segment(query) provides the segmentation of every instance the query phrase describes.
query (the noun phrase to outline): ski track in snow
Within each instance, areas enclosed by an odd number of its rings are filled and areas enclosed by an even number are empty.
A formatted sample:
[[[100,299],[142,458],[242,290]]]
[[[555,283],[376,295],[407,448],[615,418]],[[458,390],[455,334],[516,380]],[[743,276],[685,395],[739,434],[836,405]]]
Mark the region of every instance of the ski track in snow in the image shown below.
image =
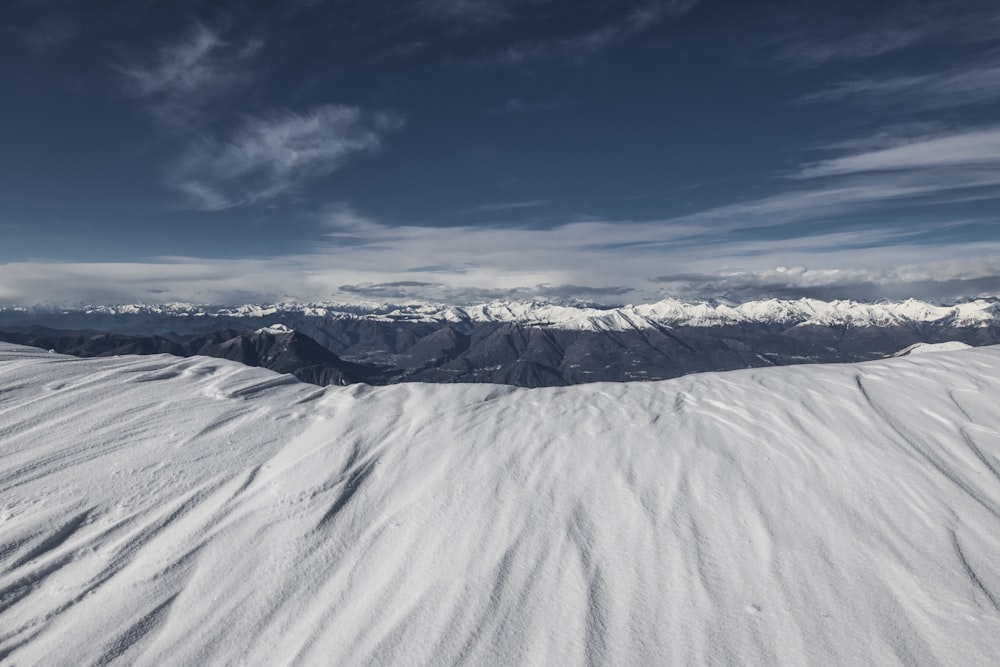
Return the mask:
[[[601,384],[529,390],[489,385],[408,385],[315,388],[272,373],[216,359],[160,356],[81,360],[0,343],[0,663],[13,665],[374,664],[481,665],[817,664],[992,665],[1000,656],[1000,348],[985,348],[849,365],[791,367],[696,375],[658,383]]]

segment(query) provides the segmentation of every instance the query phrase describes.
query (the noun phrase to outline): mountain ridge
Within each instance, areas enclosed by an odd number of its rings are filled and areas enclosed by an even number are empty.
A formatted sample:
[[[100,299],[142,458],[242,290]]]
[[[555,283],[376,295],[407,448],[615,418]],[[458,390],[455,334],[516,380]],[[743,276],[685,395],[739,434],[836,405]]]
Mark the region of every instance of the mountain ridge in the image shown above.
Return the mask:
[[[189,303],[90,305],[72,307],[38,306],[0,308],[0,315],[70,313],[90,315],[166,315],[180,317],[202,317],[255,318],[279,316],[283,314],[317,317],[367,319],[390,322],[455,323],[487,323],[510,322],[533,326],[592,331],[646,329],[662,326],[717,326],[751,323],[755,324],[881,326],[901,323],[946,321],[959,326],[986,326],[1000,321],[1000,297],[986,297],[949,304],[939,304],[915,299],[869,302],[849,300],[826,301],[804,298],[796,300],[770,299],[732,303],[721,301],[687,301],[667,298],[654,303],[609,307],[541,301],[496,301],[471,305],[452,306],[429,303],[394,304],[388,303],[348,304],[332,302],[286,302],[232,306],[195,305]]]
[[[855,362],[887,357],[915,343],[961,342],[975,347],[1000,342],[1000,301],[985,299],[949,305],[936,305],[916,300],[876,303],[769,300],[731,305],[719,302],[688,303],[669,299],[652,304],[604,309],[582,304],[569,306],[542,302],[506,302],[443,308],[425,303],[348,312],[313,303],[209,308],[184,304],[156,306],[105,306],[79,310],[28,309],[0,311],[0,329],[9,340],[29,344],[26,335],[43,338],[56,334],[69,340],[30,343],[68,353],[82,352],[73,337],[109,333],[151,341],[108,339],[104,349],[92,341],[82,350],[88,357],[130,352],[130,346],[174,353],[159,337],[176,343],[184,337],[184,357],[199,352],[202,337],[224,334],[226,339],[238,336],[291,335],[306,337],[337,358],[323,359],[320,353],[292,354],[280,368],[255,361],[254,344],[233,353],[238,360],[301,375],[309,382],[332,381],[319,368],[339,369],[340,381],[379,384],[420,381],[438,383],[502,383],[533,387],[577,384],[599,381],[661,380],[698,372],[805,363]],[[311,358],[320,359],[319,366],[307,371]],[[212,356],[225,356],[225,350],[211,350]]]

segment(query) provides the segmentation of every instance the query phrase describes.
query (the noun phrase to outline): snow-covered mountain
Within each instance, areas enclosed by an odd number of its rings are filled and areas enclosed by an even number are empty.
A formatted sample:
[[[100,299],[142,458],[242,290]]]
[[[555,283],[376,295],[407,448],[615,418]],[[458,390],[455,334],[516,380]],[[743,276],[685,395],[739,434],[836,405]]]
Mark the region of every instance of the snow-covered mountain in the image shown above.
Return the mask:
[[[976,346],[1000,343],[1000,302],[987,299],[944,307],[915,301],[870,304],[848,301],[825,302],[805,299],[796,301],[763,301],[734,304],[664,301],[654,304],[606,309],[580,305],[503,302],[468,307],[444,307],[431,305],[342,307],[328,304],[286,304],[209,309],[190,305],[92,307],[81,310],[26,309],[0,312],[0,340],[42,346],[66,353],[101,356],[137,350],[218,356],[203,344],[206,339],[294,332],[307,347],[306,337],[353,367],[341,379],[381,384],[407,381],[504,383],[530,387],[566,385],[598,381],[660,380],[698,372],[805,363],[851,362],[883,358],[914,344],[958,342]],[[314,364],[305,358],[272,369],[301,374],[297,367]],[[254,364],[259,354],[225,353],[220,356]],[[334,378],[317,367],[307,371],[313,379]],[[98,332],[116,334],[111,338],[95,338]]]
[[[1000,640],[1000,348],[991,347],[848,365],[805,366],[696,375],[669,381],[529,390],[495,386],[402,385],[318,388],[220,359],[160,356],[78,359],[0,343],[0,663],[16,665],[109,664],[150,665],[229,664],[824,664],[995,664]]]
[[[471,306],[446,306],[431,304],[395,305],[391,304],[281,303],[277,304],[210,307],[187,304],[88,306],[69,309],[41,308],[36,310],[97,315],[163,315],[199,318],[263,318],[288,315],[330,318],[356,318],[386,321],[437,323],[458,322],[493,323],[514,323],[534,326],[587,331],[618,331],[656,328],[660,326],[727,326],[745,324],[884,326],[918,322],[945,323],[956,326],[983,326],[1000,321],[1000,303],[995,299],[982,299],[958,304],[942,306],[916,300],[870,303],[842,300],[828,302],[813,299],[752,301],[736,304],[713,302],[689,302],[667,299],[656,303],[607,308],[579,305],[561,305],[544,302],[499,301]],[[18,309],[22,313],[33,309]]]

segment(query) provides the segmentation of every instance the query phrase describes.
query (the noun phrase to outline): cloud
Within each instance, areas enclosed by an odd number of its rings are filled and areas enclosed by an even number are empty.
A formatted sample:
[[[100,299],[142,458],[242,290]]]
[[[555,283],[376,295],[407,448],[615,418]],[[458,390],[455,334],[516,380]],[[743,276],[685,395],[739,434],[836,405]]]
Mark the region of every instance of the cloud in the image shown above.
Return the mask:
[[[629,37],[642,32],[665,20],[685,14],[697,4],[699,0],[652,0],[641,4],[619,19],[583,33],[563,38],[516,44],[509,47],[500,54],[497,60],[505,64],[516,65],[543,59],[561,59],[582,62],[613,45]]]
[[[407,288],[424,288],[436,286],[436,284],[422,281],[408,281],[404,280],[381,283],[368,283],[357,285],[346,284],[338,287],[341,292],[369,297],[386,298],[408,298],[412,291]]]
[[[869,59],[937,42],[962,43],[995,41],[1000,12],[994,2],[974,0],[958,3],[936,0],[921,0],[917,2],[864,3],[861,11],[856,3],[801,3],[802,11],[783,18],[788,27],[786,33],[770,43],[777,49],[777,59],[796,68],[812,68],[835,62]]]
[[[382,147],[384,135],[401,128],[404,119],[397,114],[382,112],[370,113],[351,106],[324,104],[300,112],[284,109],[256,115],[246,114],[228,126],[232,128],[226,136],[216,130],[218,123],[207,124],[201,121],[221,116],[217,105],[210,117],[206,109],[228,93],[253,81],[252,67],[262,43],[258,40],[228,41],[219,30],[197,21],[178,37],[140,60],[115,66],[130,94],[148,101],[156,117],[182,138],[186,145],[166,167],[166,185],[183,196],[182,208],[205,211],[217,211],[240,206],[268,204],[279,198],[302,190],[309,181],[329,175],[357,155],[375,152]]]
[[[492,213],[532,208],[536,208],[548,204],[549,200],[541,200],[502,202],[491,203],[480,205],[467,210],[470,212],[477,213]]]
[[[992,101],[1000,98],[1000,64],[985,64],[977,67],[957,69],[929,74],[878,78],[859,78],[842,81],[829,89],[804,96],[799,101],[807,103],[844,99],[851,97],[861,97],[881,102],[915,104],[927,108],[943,108]]]
[[[571,98],[561,96],[537,101],[526,100],[518,97],[507,99],[500,107],[490,110],[495,113],[514,114],[544,112],[556,111],[568,109],[575,106],[575,102]]]
[[[875,225],[875,230],[894,229],[900,218],[900,214],[890,214],[895,208],[907,211],[904,220],[918,207],[936,206],[956,196],[967,196],[972,193],[981,200],[1000,199],[1000,173],[986,172],[978,174],[954,173],[950,174],[890,173],[877,177],[867,176],[840,178],[816,186],[791,189],[764,197],[710,208],[660,221],[669,232],[662,240],[633,239],[624,233],[618,243],[624,246],[652,243],[710,243],[721,234],[752,230],[759,234],[763,228],[781,229],[785,235],[808,234],[817,221],[863,221]],[[944,227],[946,222],[937,217],[934,224]]]
[[[793,41],[780,50],[779,59],[800,67],[814,67],[835,61],[871,58],[907,48],[924,41],[934,34],[934,27],[927,25],[906,27],[889,27],[848,32],[848,37],[821,39],[809,41]]]
[[[356,107],[331,105],[322,105],[301,113],[283,111],[260,117],[247,117],[226,141],[204,139],[185,153],[170,170],[168,184],[187,197],[189,207],[201,210],[218,210],[244,205],[265,203],[300,189],[305,182],[333,173],[356,155],[375,152],[383,145],[383,136],[403,125],[401,117],[385,113],[367,113]]]
[[[843,269],[810,269],[803,266],[774,268],[765,270],[694,274],[676,274],[657,277],[654,281],[666,286],[668,293],[698,298],[727,298],[740,301],[764,298],[812,298],[824,300],[847,299],[859,300],[904,299],[916,295],[925,300],[948,302],[977,296],[1000,295],[1000,256],[974,259],[971,266],[955,261],[931,262],[917,265],[883,268]]]
[[[1000,126],[982,129],[971,130],[940,136],[925,136],[910,140],[895,146],[848,155],[807,165],[796,173],[796,177],[803,179],[850,174],[892,171],[938,170],[960,168],[980,168],[1000,169]],[[986,181],[990,184],[996,183],[995,179],[987,177]],[[974,178],[968,185],[977,185]]]
[[[285,300],[354,302],[426,301],[461,304],[494,299],[574,299],[610,304],[653,301],[665,296],[755,298],[768,296],[842,298],[918,297],[945,300],[1000,292],[1000,239],[980,234],[995,220],[930,217],[924,223],[905,217],[873,214],[853,228],[829,230],[824,225],[808,223],[842,209],[845,189],[817,188],[703,211],[693,215],[657,220],[582,220],[555,227],[537,228],[468,225],[448,228],[385,225],[342,202],[328,207],[317,221],[323,234],[312,243],[309,252],[262,259],[154,258],[139,263],[92,263],[25,262],[0,265],[0,301],[19,304],[46,301],[56,294],[65,302],[189,301],[203,303],[271,302]],[[862,196],[855,194],[850,206],[862,208],[880,202],[881,185]]]
[[[500,298],[559,298],[613,303],[655,300],[664,296],[756,298],[765,296],[843,298],[917,297],[946,300],[999,292],[1000,240],[988,232],[997,224],[995,218],[951,215],[943,205],[960,199],[1000,199],[999,129],[989,128],[942,134],[937,126],[909,126],[839,144],[836,157],[803,165],[782,182],[786,189],[768,196],[668,218],[647,220],[581,219],[557,226],[533,227],[498,224],[437,227],[383,224],[343,202],[328,205],[312,222],[322,232],[309,253],[257,260],[156,259],[128,265],[35,263],[0,266],[0,281],[8,302],[32,302],[60,293],[65,300],[182,300],[215,303],[288,299],[356,302],[360,300],[420,300],[462,303]],[[297,182],[328,172],[356,154],[370,151],[394,124],[350,108],[333,107],[308,114],[286,113],[249,121],[229,142],[213,144],[186,173],[201,177],[208,190],[191,192],[204,207],[253,203],[294,190]],[[500,202],[483,205],[497,213],[538,202]],[[362,138],[344,144],[339,137],[357,134]]]
[[[395,279],[404,274],[390,263],[402,257],[413,257],[425,246],[439,246],[446,237],[435,229],[415,230],[397,241],[381,241],[360,251],[326,246],[310,254],[267,259],[162,258],[143,262],[104,263],[19,262],[0,265],[0,305],[52,302],[55,294],[61,303],[119,303],[180,301],[211,304],[259,303],[295,300],[351,303],[424,301],[463,304],[500,299],[575,299],[608,304],[648,302],[669,296],[685,298],[727,297],[736,300],[772,297],[797,297],[871,299],[912,297],[947,301],[984,295],[1000,295],[1000,244],[946,244],[934,247],[912,245],[843,250],[787,246],[754,256],[739,244],[677,249],[673,252],[625,252],[589,253],[576,230],[547,231],[499,230],[488,238],[507,247],[482,258],[482,240],[469,228],[450,232],[451,243],[436,249],[437,254],[468,259],[465,273],[435,273],[433,280]]]
[[[258,39],[235,44],[224,40],[220,32],[202,23],[194,23],[175,40],[160,47],[150,56],[139,61],[115,65],[127,92],[134,96],[150,100],[157,116],[166,123],[184,125],[197,116],[204,104],[237,87],[248,84],[252,79],[250,63],[263,44]]]
[[[367,283],[359,285],[341,285],[338,289],[342,293],[376,301],[395,300],[399,302],[416,301],[427,301],[441,303],[461,303],[465,304],[503,299],[510,300],[532,300],[536,299],[565,300],[618,299],[635,291],[634,288],[622,286],[599,287],[580,285],[564,285],[542,284],[504,288],[479,287],[415,281],[396,281],[385,283]]]
[[[785,176],[791,184],[772,195],[715,207],[670,219],[670,227],[679,233],[686,231],[693,238],[699,238],[698,229],[718,232],[798,225],[821,220],[860,220],[877,216],[884,221],[877,226],[889,227],[904,214],[909,217],[916,208],[938,207],[949,204],[1000,199],[1000,127],[991,127],[943,133],[938,125],[925,124],[891,128],[884,132],[824,147],[842,153],[832,158],[803,164]],[[939,215],[937,224],[945,226]]]
[[[425,16],[436,20],[481,23],[491,22],[509,17],[512,6],[518,4],[516,0],[420,0],[420,7]]]
[[[49,262],[0,265],[0,300],[25,303],[45,300],[55,294],[68,301],[187,301],[223,303],[293,299],[338,301],[415,300],[462,303],[500,298],[578,299],[608,303],[651,301],[665,296],[755,298],[766,296],[842,298],[914,297],[947,300],[1000,291],[1000,240],[994,233],[996,218],[954,215],[941,204],[972,198],[984,201],[1000,199],[1000,126],[947,132],[935,125],[908,125],[826,147],[837,152],[827,159],[804,164],[776,183],[783,191],[686,215],[648,220],[582,218],[556,226],[526,228],[512,223],[442,227],[385,224],[342,202],[329,205],[312,221],[321,234],[306,253],[263,259],[158,258],[126,264],[69,264]],[[207,209],[265,203],[298,190],[303,183],[330,173],[352,158],[378,149],[385,134],[399,127],[399,119],[348,107],[321,106],[300,114],[288,111],[246,119],[226,141],[203,142],[176,171],[175,188],[188,184],[192,203]],[[486,203],[480,209],[498,214],[543,203],[539,201]]]

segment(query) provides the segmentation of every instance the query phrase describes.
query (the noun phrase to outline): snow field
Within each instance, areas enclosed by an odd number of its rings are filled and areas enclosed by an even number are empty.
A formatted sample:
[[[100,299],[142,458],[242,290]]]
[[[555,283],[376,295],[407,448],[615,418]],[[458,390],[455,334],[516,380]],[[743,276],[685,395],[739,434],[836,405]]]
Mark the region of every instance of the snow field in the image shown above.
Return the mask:
[[[530,390],[488,385],[423,385],[316,387],[223,360],[161,356],[82,360],[0,343],[0,662],[20,665],[135,664],[634,664],[995,664],[1000,658],[1000,394],[1000,348],[981,348],[850,365],[805,366],[697,375],[658,383],[602,384]]]

